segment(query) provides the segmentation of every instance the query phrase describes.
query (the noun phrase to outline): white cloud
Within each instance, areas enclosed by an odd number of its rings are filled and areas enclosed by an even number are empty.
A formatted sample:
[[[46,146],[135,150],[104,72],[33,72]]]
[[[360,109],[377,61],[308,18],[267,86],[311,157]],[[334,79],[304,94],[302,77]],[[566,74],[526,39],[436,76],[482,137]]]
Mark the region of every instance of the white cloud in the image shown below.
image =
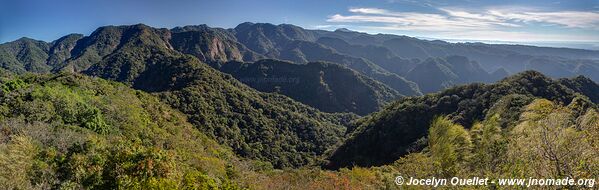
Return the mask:
[[[499,18],[505,21],[530,22],[549,23],[571,28],[578,28],[599,29],[599,12],[571,11],[557,11],[553,12],[535,11],[526,11],[522,12],[517,9],[492,9],[487,11],[488,15],[491,15]]]
[[[310,25],[312,26],[307,26],[308,29],[334,29],[332,30],[345,27],[349,27],[346,25]]]
[[[336,23],[350,23],[354,24],[365,23],[368,25],[362,27],[372,30],[426,32],[453,38],[462,39],[475,39],[479,38],[482,40],[494,39],[509,40],[565,40],[570,39],[575,41],[588,39],[599,40],[599,35],[590,35],[568,36],[561,34],[542,34],[518,31],[533,24],[548,25],[560,28],[580,29],[589,30],[599,30],[599,12],[569,11],[541,11],[528,8],[518,7],[505,7],[484,9],[479,11],[474,11],[451,7],[437,8],[435,13],[407,12],[398,12],[385,9],[375,8],[349,8],[350,15],[336,14],[328,17],[327,22]]]
[[[388,11],[384,9],[374,8],[351,8],[350,7],[349,12],[357,13],[370,14],[389,14],[389,12]]]
[[[328,22],[363,23],[380,23],[387,24],[386,28],[395,28],[399,30],[412,30],[435,31],[443,30],[454,31],[472,29],[491,29],[497,26],[510,26],[514,27],[519,25],[506,23],[500,21],[495,16],[489,15],[481,15],[467,12],[448,9],[439,9],[447,14],[417,13],[419,12],[395,12],[383,9],[373,8],[352,8],[348,11],[356,14],[346,16],[339,14],[332,15],[327,20]]]

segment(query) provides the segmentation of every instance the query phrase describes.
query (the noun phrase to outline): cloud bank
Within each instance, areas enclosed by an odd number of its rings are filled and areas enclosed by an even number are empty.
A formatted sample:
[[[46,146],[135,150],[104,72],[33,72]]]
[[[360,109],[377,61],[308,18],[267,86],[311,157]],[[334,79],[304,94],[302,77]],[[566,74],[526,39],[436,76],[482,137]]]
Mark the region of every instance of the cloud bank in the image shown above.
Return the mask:
[[[547,27],[554,29],[595,31],[599,32],[599,12],[571,11],[546,11],[520,7],[504,7],[490,8],[476,11],[451,7],[436,8],[431,12],[402,12],[376,8],[349,8],[349,15],[335,14],[328,17],[327,22],[359,25],[366,24],[361,27],[371,30],[402,31],[415,31],[432,33],[451,38],[495,40],[524,40],[559,41],[563,40],[576,41],[599,41],[598,35],[581,35],[567,36],[563,34],[551,34],[530,32],[536,28]]]

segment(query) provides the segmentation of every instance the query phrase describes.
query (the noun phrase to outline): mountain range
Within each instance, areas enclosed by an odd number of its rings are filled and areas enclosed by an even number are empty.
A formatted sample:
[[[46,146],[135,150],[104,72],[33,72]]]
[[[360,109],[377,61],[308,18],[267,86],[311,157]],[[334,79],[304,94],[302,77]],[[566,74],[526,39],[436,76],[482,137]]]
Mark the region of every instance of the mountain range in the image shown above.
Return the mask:
[[[342,139],[340,133],[355,115],[338,113],[352,113],[364,115],[377,111],[394,100],[408,96],[416,96],[470,83],[487,83],[497,81],[511,73],[533,68],[549,76],[564,77],[580,74],[596,80],[599,67],[595,58],[599,58],[599,52],[586,50],[463,43],[456,44],[391,35],[373,35],[345,30],[330,31],[310,30],[286,24],[243,23],[232,29],[211,28],[205,25],[178,27],[171,29],[154,28],[142,24],[126,26],[110,26],[100,27],[88,36],[71,34],[49,43],[25,38],[0,45],[0,67],[15,73],[77,72],[125,83],[143,91],[156,93],[172,106],[187,114],[191,123],[202,125],[203,131],[242,154],[251,157],[273,161],[292,149],[306,151],[306,155],[294,160],[280,162],[276,166],[303,165],[314,161],[313,153],[321,154]],[[270,127],[278,134],[289,134],[290,139],[282,141],[297,141],[297,147],[270,149],[278,153],[262,151],[257,147],[278,145],[260,143],[275,143],[270,135],[250,132],[253,126]],[[581,89],[566,80],[565,84],[594,98],[594,94]],[[306,126],[306,130],[288,129],[281,126],[295,126],[299,124]],[[303,138],[320,139],[307,147]],[[349,118],[339,123],[338,117]],[[595,83],[584,81],[587,86]],[[490,105],[476,108],[487,109]],[[492,74],[486,71],[496,69]],[[231,143],[232,138],[237,144]]]
[[[411,96],[434,92],[454,86],[475,82],[493,82],[509,75],[526,70],[536,70],[552,77],[570,77],[582,75],[597,81],[599,51],[514,45],[502,45],[474,43],[450,43],[437,40],[431,41],[403,36],[380,34],[374,35],[347,30],[326,31],[320,30],[310,30],[287,24],[275,25],[264,23],[243,23],[232,29],[213,28],[205,25],[186,26],[169,29],[151,28],[156,32],[150,33],[118,30],[119,28],[150,27],[142,25],[111,27],[101,27],[88,36],[77,34],[71,34],[49,43],[26,38],[0,45],[0,66],[5,69],[19,73],[28,72],[42,73],[64,71],[82,72],[90,68],[92,62],[115,61],[114,51],[128,48],[122,46],[132,38],[140,38],[149,44],[158,45],[183,54],[191,55],[217,69],[229,62],[237,62],[250,63],[265,59],[275,59],[287,61],[296,64],[298,68],[309,67],[308,62],[328,62],[341,65],[360,73],[350,80],[361,80],[365,77],[384,84],[383,91],[393,90],[401,96]],[[313,99],[308,102],[295,92],[285,90],[279,92],[305,104],[311,105],[326,112],[352,112],[363,115],[377,110],[370,104],[363,105],[352,100],[363,101],[371,101],[352,97],[340,98],[347,100],[336,103],[337,108],[316,106],[330,104],[329,99]],[[358,97],[375,97],[377,108],[389,100],[380,95],[388,92],[376,92],[372,90]],[[349,88],[337,88],[335,94],[349,94]],[[277,72],[285,67],[273,67],[271,72]],[[272,89],[261,88],[266,92],[273,92]],[[147,53],[152,53],[152,49],[146,49]],[[312,90],[311,94],[319,94]]]
[[[472,126],[475,122],[490,118],[496,115],[502,119],[499,123],[502,128],[513,127],[525,106],[535,99],[541,98],[567,105],[578,98],[594,108],[599,101],[596,94],[599,90],[599,85],[584,77],[568,79],[553,80],[536,71],[527,71],[504,79],[492,84],[472,84],[451,88],[441,92],[418,97],[403,98],[386,107],[380,111],[362,118],[349,127],[346,141],[331,155],[328,167],[335,168],[345,167],[353,165],[368,166],[389,164],[410,152],[419,151],[424,146],[422,138],[426,137],[428,127],[436,116],[445,115],[451,120],[463,126]]]
[[[599,52],[586,50],[472,43],[451,43],[384,34],[374,35],[341,29],[334,31],[310,30],[287,24],[243,23],[232,29],[213,28],[203,25],[178,27],[169,29],[138,25],[100,27],[89,35],[71,34],[50,42],[24,38],[0,45],[0,130],[5,135],[0,138],[0,182],[12,188],[38,188],[213,189],[279,189],[293,187],[299,189],[380,188],[395,187],[392,178],[410,171],[413,176],[454,176],[458,174],[502,174],[520,177],[545,168],[553,169],[553,161],[537,154],[547,143],[557,148],[561,164],[556,164],[556,176],[570,175],[579,177],[596,175],[597,157],[599,85],[597,85]],[[530,161],[547,160],[544,165],[531,165]],[[492,163],[502,168],[488,168]],[[540,134],[557,134],[536,138]]]

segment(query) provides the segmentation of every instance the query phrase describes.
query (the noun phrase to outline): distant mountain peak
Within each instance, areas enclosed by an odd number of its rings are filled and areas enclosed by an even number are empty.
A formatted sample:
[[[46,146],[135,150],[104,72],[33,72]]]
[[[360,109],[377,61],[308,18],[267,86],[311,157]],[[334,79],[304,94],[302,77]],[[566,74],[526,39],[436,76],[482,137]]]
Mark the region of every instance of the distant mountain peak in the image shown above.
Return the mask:
[[[31,38],[26,37],[22,37],[16,40],[17,41],[39,41]]]
[[[100,27],[95,30],[90,36],[92,36],[96,33],[100,33],[104,31],[117,30],[128,30],[133,29],[138,30],[155,29],[147,25],[140,23],[139,24],[131,25],[109,25]]]
[[[171,31],[176,32],[184,32],[188,31],[203,30],[211,28],[207,25],[205,24],[201,24],[199,25],[193,25],[179,26],[172,28]]]
[[[39,40],[34,39],[26,37],[22,37],[18,39],[11,42],[7,42],[6,44],[12,43],[15,44],[45,44],[46,42]]]
[[[249,22],[245,22],[240,24],[235,27],[236,30],[244,29],[252,27],[275,27],[278,26],[270,23],[257,23]]]
[[[346,28],[339,28],[334,31],[336,32],[356,32],[358,31],[354,31]]]

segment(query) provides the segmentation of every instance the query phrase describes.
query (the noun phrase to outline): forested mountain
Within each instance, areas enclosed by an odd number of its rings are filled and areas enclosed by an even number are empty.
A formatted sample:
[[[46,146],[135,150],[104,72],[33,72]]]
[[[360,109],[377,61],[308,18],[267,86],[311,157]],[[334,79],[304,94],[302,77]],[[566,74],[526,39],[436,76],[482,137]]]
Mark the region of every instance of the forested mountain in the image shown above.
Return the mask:
[[[269,57],[265,55],[278,55],[274,58],[292,60],[303,66],[310,61],[325,61],[342,64],[382,83],[403,95],[421,95],[416,83],[410,82],[399,76],[389,72],[366,60],[336,53],[332,50],[314,42],[294,40],[306,38],[299,28],[291,25],[273,27],[285,29],[267,32],[269,34],[281,32],[280,38],[273,38],[261,33],[253,33],[254,26],[243,30],[242,24],[236,29],[228,30],[208,27],[204,25],[179,27],[168,30],[164,29],[140,30],[139,25],[121,26],[117,28],[128,28],[128,30],[119,30],[111,26],[99,28],[89,36],[84,36],[75,34],[66,36],[51,43],[36,41],[37,46],[29,39],[21,39],[14,42],[5,44],[0,49],[7,55],[0,57],[5,69],[21,73],[26,71],[42,73],[63,71],[82,72],[90,73],[98,70],[105,77],[133,83],[131,73],[135,74],[138,69],[142,70],[146,67],[137,63],[147,59],[154,59],[158,61],[166,58],[157,56],[147,57],[142,56],[156,53],[155,48],[145,46],[158,46],[184,54],[192,55],[216,68],[229,61],[237,61],[252,62]],[[237,38],[250,38],[254,35],[258,35],[262,40],[267,40],[265,47],[279,48],[280,52],[275,54],[269,53],[262,55],[256,52],[259,48],[249,49]],[[345,101],[339,106],[351,109],[325,109],[337,111],[358,111],[353,108],[352,101]],[[142,55],[124,52],[123,49],[127,50],[132,49],[143,52]],[[132,64],[136,64],[131,71],[122,68],[126,72],[121,72],[121,67],[127,67]],[[326,104],[329,99],[315,99],[317,104]],[[361,115],[377,110],[368,108],[368,112],[360,111]],[[113,65],[106,69],[104,65],[115,63],[124,65]],[[34,44],[21,47],[17,44]],[[361,99],[356,101],[372,101],[367,99]],[[20,51],[32,52],[34,53],[20,53]],[[374,92],[380,94],[385,94],[388,92]],[[30,65],[37,65],[38,70]],[[123,60],[136,60],[131,62],[127,62]],[[146,88],[158,88],[162,85],[158,86]],[[383,90],[388,87],[374,89]],[[134,41],[144,42],[139,44]],[[267,24],[263,26],[275,26]]]
[[[289,62],[273,60],[267,59],[252,63],[230,62],[223,65],[219,70],[223,72],[228,73],[240,81],[260,91],[267,92],[276,92],[287,96],[323,111],[328,112],[351,112],[362,115],[376,111],[385,104],[402,96],[396,91],[375,80],[369,78],[355,71],[337,64],[321,62],[311,62],[304,65],[300,65]]]
[[[313,33],[300,27],[287,24],[276,25],[265,23],[253,23],[247,22],[240,24],[231,30],[240,42],[258,53],[271,57],[278,57],[282,54],[281,49],[287,46],[295,40],[304,41],[314,41],[316,38]]]
[[[190,122],[209,136],[230,147],[240,155],[272,162],[277,167],[286,167],[304,165],[317,162],[322,153],[341,140],[345,124],[355,116],[351,114],[326,114],[281,95],[260,93],[239,82],[232,77],[217,71],[192,56],[175,51],[169,44],[169,30],[152,28],[144,25],[135,25],[131,26],[109,26],[100,28],[90,35],[79,40],[71,52],[73,56],[55,70],[78,71],[90,75],[126,83],[136,89],[153,92],[175,108],[188,115]]]
[[[341,53],[361,57],[370,60],[375,63],[387,70],[401,76],[405,76],[409,71],[417,65],[421,61],[418,59],[404,59],[396,55],[385,47],[370,45],[353,45],[348,43],[340,38],[322,37],[317,40],[316,42],[332,48]]]
[[[231,151],[197,130],[189,123],[184,115],[161,102],[153,95],[132,89],[122,84],[75,74],[8,76],[2,71],[0,96],[1,114],[0,125],[3,135],[0,139],[0,181],[5,188],[32,189],[65,188],[178,189],[192,188],[203,189],[293,189],[378,188],[400,189],[391,179],[398,175],[419,177],[434,176],[460,176],[464,177],[480,175],[511,177],[527,177],[534,173],[533,177],[567,175],[579,178],[588,175],[597,175],[599,146],[592,140],[599,138],[597,110],[585,106],[585,99],[575,99],[566,107],[543,99],[520,101],[508,101],[493,107],[493,111],[487,113],[486,119],[467,130],[445,118],[437,118],[430,126],[430,133],[422,143],[426,151],[412,153],[392,163],[381,167],[342,169],[338,171],[329,171],[313,168],[286,170],[274,170],[266,163],[238,159]],[[563,158],[557,166],[537,149],[541,144],[557,148],[550,155]],[[502,127],[502,120],[507,116],[516,118],[510,128]],[[515,108],[516,112],[508,115],[496,115]],[[551,134],[542,138],[540,134]],[[585,81],[581,77],[575,81]]]
[[[599,81],[599,76],[590,73],[599,73],[599,51],[578,49],[541,47],[518,45],[489,44],[479,43],[451,43],[439,40],[423,40],[410,37],[385,34],[380,34],[374,35],[346,30],[338,30],[334,32],[320,31],[314,31],[322,37],[340,38],[352,45],[360,45],[384,47],[396,55],[405,59],[426,59],[430,57],[443,57],[455,55],[464,56],[479,63],[487,72],[493,72],[499,69],[504,69],[512,74],[526,70],[536,70],[555,78],[562,77],[571,77],[579,75],[583,75],[596,81]]]
[[[253,61],[263,57],[235,41],[235,37],[223,30],[209,28],[204,25],[199,26],[190,26],[173,29],[173,37],[170,41],[174,48],[180,52],[193,55],[209,63],[223,72],[231,74],[239,80],[260,91],[271,92],[277,91],[298,101],[309,105],[326,112],[353,112],[359,114],[366,114],[375,111],[385,103],[400,96],[396,91],[367,77],[338,65],[328,64],[327,69],[333,69],[325,73],[327,78],[320,82],[319,75],[316,64],[299,64],[291,65],[281,61],[267,60],[252,64],[243,62]],[[274,81],[272,86],[265,82],[269,78],[297,79],[297,81],[278,82]],[[350,84],[357,86],[363,85],[365,90],[356,90],[360,88],[348,88]],[[266,70],[268,66],[268,73],[256,73],[258,68]],[[296,62],[307,63],[306,59],[302,58]],[[336,60],[330,58],[318,60]],[[337,81],[333,84],[326,84],[332,81]],[[350,81],[356,81],[355,83],[346,83]],[[321,63],[321,70],[325,69]],[[254,81],[243,80],[248,78]],[[414,91],[408,95],[414,95]],[[269,66],[264,65],[269,62]]]
[[[6,188],[29,189],[70,188],[171,189],[195,188],[200,189],[303,189],[374,188],[402,189],[391,180],[398,175],[422,178],[429,176],[449,177],[453,176],[470,177],[479,175],[517,178],[567,175],[578,178],[598,175],[599,167],[598,143],[599,116],[596,105],[583,96],[576,95],[567,104],[568,97],[552,97],[557,103],[544,99],[533,99],[532,95],[515,94],[502,97],[484,114],[483,119],[471,125],[462,125],[452,122],[457,114],[433,118],[431,124],[426,126],[429,132],[420,139],[409,154],[380,167],[357,167],[332,171],[310,168],[286,170],[273,170],[268,163],[239,159],[227,148],[198,131],[183,114],[162,103],[157,96],[131,89],[126,85],[76,74],[67,74],[6,76],[6,72],[2,72],[0,98],[1,111],[0,124],[3,135],[0,140],[0,181]],[[546,78],[534,73],[525,73],[520,76],[506,79],[501,83],[524,83],[546,95],[550,88],[559,94],[561,87],[555,87],[556,83],[542,83]],[[567,83],[583,89],[596,89],[597,84],[584,84],[588,79],[580,77],[572,80],[562,79],[559,83]],[[548,157],[543,151],[544,146],[553,148]],[[454,92],[464,90],[459,88],[446,90]],[[542,85],[550,86],[544,91]],[[377,146],[367,148],[379,150]],[[385,113],[388,109],[374,115]],[[554,161],[551,157],[561,158]]]
[[[451,43],[384,34],[372,35],[342,29],[335,31],[308,30],[292,25],[243,23],[232,29],[213,28],[203,25],[179,27],[168,29],[137,25],[100,27],[88,36],[71,34],[49,43],[26,38],[0,45],[0,184],[9,189],[403,189],[392,181],[398,175],[414,177],[449,177],[556,178],[560,177],[587,178],[599,175],[599,113],[599,86],[596,82],[596,51],[471,43]],[[571,78],[553,79],[549,77],[568,77],[579,74],[585,75]],[[505,78],[509,74],[530,69],[538,71],[527,71]]]
[[[340,136],[343,130],[342,123],[351,119],[352,115],[332,114],[325,114],[280,95],[260,93],[242,84],[233,78],[217,71],[193,57],[169,49],[167,41],[161,41],[158,35],[160,31],[143,25],[139,25],[134,28],[122,27],[113,27],[117,30],[123,30],[124,33],[131,29],[146,34],[149,38],[133,38],[128,42],[118,45],[124,47],[113,52],[103,60],[91,66],[84,73],[131,84],[134,88],[157,93],[166,102],[188,115],[190,122],[198,127],[204,132],[218,141],[231,147],[239,154],[246,157],[270,161],[277,167],[299,166],[316,162],[319,155],[341,140]],[[347,120],[340,119],[347,116]]]
[[[52,68],[46,64],[46,60],[48,57],[49,46],[48,43],[27,38],[21,38],[16,41],[0,44],[0,64],[3,68],[17,73],[32,72],[49,72]]]
[[[178,27],[171,29],[172,35],[170,42],[174,49],[182,53],[193,55],[200,59],[201,61],[209,63],[217,62],[222,63],[230,61],[255,61],[263,58],[263,56],[247,48],[243,44],[239,43],[235,37],[228,30],[217,28],[211,28],[205,25],[199,25],[195,26]]]
[[[349,64],[352,69],[360,71],[377,80],[383,80],[368,74],[372,70],[382,73],[389,72],[403,77],[418,63],[432,57],[463,56],[480,64],[481,68],[490,73],[501,73],[501,75],[477,82],[484,82],[495,81],[508,75],[503,75],[504,71],[512,74],[526,70],[537,70],[552,77],[568,77],[583,75],[597,81],[599,80],[593,73],[599,72],[598,64],[599,55],[597,51],[562,48],[551,48],[516,45],[500,45],[476,43],[450,43],[438,40],[430,41],[403,36],[383,34],[373,35],[345,30],[338,30],[333,32],[318,30],[307,30],[291,25],[276,25],[260,23],[244,23],[231,30],[243,45],[268,57],[300,62],[319,61],[329,61],[344,64]],[[365,67],[357,67],[350,57],[364,58],[368,62],[380,67],[380,70],[368,65],[369,70],[363,70]],[[345,55],[345,59],[334,54],[328,54],[326,48],[318,51],[314,50],[323,48],[315,44],[320,44],[333,49],[338,54]],[[311,51],[304,50],[300,46],[309,46]],[[333,61],[326,58],[338,56],[337,60]],[[402,89],[394,88],[401,93],[406,94]],[[430,88],[421,84],[417,84],[423,88]],[[315,51],[320,54],[311,53]]]
[[[421,91],[425,93],[437,92],[437,91],[458,85],[477,82],[492,82],[498,79],[500,79],[506,76],[499,76],[503,73],[495,73],[495,76],[488,73],[476,62],[471,61],[462,56],[448,56],[450,57],[438,58],[430,58],[425,60],[414,67],[406,74],[406,78],[419,84],[422,86]]]
[[[304,63],[318,61],[325,61],[332,62],[344,65],[374,79],[379,81],[398,91],[400,93],[406,95],[417,95],[421,94],[416,84],[406,80],[402,77],[386,70],[380,66],[368,60],[361,58],[339,53],[334,50],[323,45],[315,42],[315,35],[312,31],[303,29],[299,27],[291,25],[276,25],[261,23],[244,23],[239,25],[233,30],[238,40],[249,48],[270,58],[288,60],[297,63]]]
[[[63,63],[72,56],[71,54],[76,45],[78,41],[84,37],[83,35],[79,34],[70,34],[56,40],[51,43],[51,47],[48,52],[47,65],[55,69],[58,65]]]
[[[427,93],[434,92],[457,85],[475,82],[493,82],[509,75],[504,69],[499,69],[490,74],[480,66],[477,62],[469,60],[467,57],[454,55],[445,57],[427,58],[422,60],[414,58],[412,59],[404,59],[398,56],[387,48],[382,46],[370,45],[362,45],[350,44],[339,38],[324,37],[317,39],[317,42],[331,47],[340,52],[365,58],[371,60],[387,70],[395,73],[405,78],[418,84],[422,93]]]
[[[513,123],[521,113],[523,107],[536,98],[541,98],[556,102],[560,104],[567,105],[574,101],[579,101],[586,107],[595,107],[599,101],[594,93],[599,86],[585,77],[570,79],[553,80],[538,72],[528,71],[505,79],[493,84],[473,84],[450,88],[439,93],[431,94],[420,97],[406,97],[386,107],[381,111],[360,119],[348,131],[348,139],[331,155],[328,167],[334,168],[345,167],[354,165],[363,166],[381,165],[391,163],[407,153],[420,150],[423,146],[422,142],[427,133],[429,124],[437,116],[447,116],[450,120],[467,127],[472,125],[475,121],[481,121],[486,117],[498,114],[503,120],[499,121],[502,128],[513,127]]]
[[[596,103],[599,102],[599,85],[588,78],[581,76],[580,76],[570,79],[559,79],[559,82],[563,85],[577,92],[579,92],[590,98],[590,100]]]
[[[316,61],[325,61],[344,65],[366,76],[382,83],[403,95],[409,96],[438,91],[455,85],[473,82],[492,82],[514,73],[526,70],[536,70],[552,77],[568,77],[583,75],[595,81],[599,80],[594,73],[599,72],[599,64],[596,60],[599,56],[596,51],[561,48],[549,48],[514,45],[497,45],[477,43],[450,43],[438,40],[430,41],[403,36],[383,34],[373,35],[346,30],[327,31],[317,30],[308,30],[289,24],[275,25],[264,23],[243,23],[232,29],[213,28],[203,25],[176,27],[172,29],[156,29],[156,34],[147,34],[138,32],[122,33],[109,27],[102,27],[89,36],[74,34],[66,36],[50,43],[41,42],[25,38],[0,46],[0,61],[2,68],[17,72],[43,72],[66,70],[78,72],[86,70],[90,63],[99,62],[111,53],[121,48],[119,44],[135,37],[158,39],[157,44],[184,54],[192,55],[216,68],[229,61],[246,62],[253,62],[266,58],[287,60],[297,64],[303,64]],[[463,63],[455,63],[451,60],[440,60],[450,58]],[[446,62],[457,66],[451,68]]]

